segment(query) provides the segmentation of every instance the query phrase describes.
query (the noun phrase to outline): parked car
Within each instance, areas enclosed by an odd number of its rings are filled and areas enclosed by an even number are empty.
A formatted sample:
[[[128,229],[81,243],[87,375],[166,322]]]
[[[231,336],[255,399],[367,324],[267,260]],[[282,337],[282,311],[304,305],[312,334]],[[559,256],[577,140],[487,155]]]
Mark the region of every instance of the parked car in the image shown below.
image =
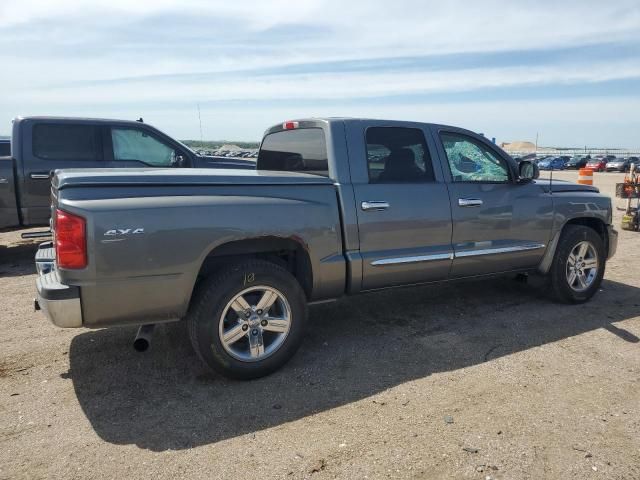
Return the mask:
[[[54,243],[43,244],[36,254],[38,305],[57,326],[99,328],[117,325],[144,324],[139,339],[148,338],[151,324],[185,319],[195,351],[206,365],[227,376],[246,379],[265,375],[284,365],[302,342],[308,304],[383,288],[517,272],[545,273],[555,298],[568,303],[586,302],[598,291],[607,261],[616,251],[617,234],[612,225],[612,202],[594,187],[559,181],[536,181],[537,167],[531,162],[515,163],[505,152],[480,135],[457,127],[410,122],[329,118],[289,121],[266,130],[257,161],[257,170],[57,170],[52,183]]]
[[[564,170],[566,163],[565,159],[561,157],[556,157],[554,158],[549,158],[538,162],[538,166],[540,170]]]
[[[623,158],[617,158],[607,162],[605,168],[606,171],[609,172],[613,171],[624,172],[629,171],[630,163],[629,159]]]
[[[566,170],[567,169],[578,169],[583,168],[585,167],[587,163],[591,158],[588,154],[587,156],[575,156],[570,159],[565,165]]]
[[[631,165],[634,165],[637,172],[640,166],[640,157],[634,156],[630,156],[632,157],[628,157],[629,163],[629,168],[631,168]]]
[[[50,216],[50,177],[54,170],[63,168],[184,167],[227,168],[255,169],[255,162],[247,160],[222,161],[211,157],[200,156],[186,146],[149,125],[135,121],[47,117],[26,117],[13,120],[12,138],[13,150],[10,156],[0,158],[0,228],[48,225]]]
[[[596,172],[601,172],[605,171],[607,163],[606,157],[598,156],[588,161],[585,167],[586,168],[592,170]]]

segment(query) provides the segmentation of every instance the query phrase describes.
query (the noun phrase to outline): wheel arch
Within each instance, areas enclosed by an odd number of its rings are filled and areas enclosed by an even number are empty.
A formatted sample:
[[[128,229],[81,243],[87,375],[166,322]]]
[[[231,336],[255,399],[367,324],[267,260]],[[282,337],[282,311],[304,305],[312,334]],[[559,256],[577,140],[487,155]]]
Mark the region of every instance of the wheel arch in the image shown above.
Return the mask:
[[[313,287],[313,272],[311,260],[307,246],[302,239],[295,237],[264,236],[255,238],[248,238],[230,241],[214,246],[203,259],[194,282],[192,293],[201,281],[226,265],[248,259],[262,259],[279,265],[287,270],[297,279],[306,295],[307,300],[311,298]]]
[[[553,237],[538,268],[539,272],[544,274],[548,273],[551,267],[559,239],[568,225],[578,225],[588,227],[596,231],[603,241],[608,257],[609,247],[609,239],[607,233],[607,226],[604,220],[598,217],[590,216],[586,216],[584,217],[575,217],[567,220]]]

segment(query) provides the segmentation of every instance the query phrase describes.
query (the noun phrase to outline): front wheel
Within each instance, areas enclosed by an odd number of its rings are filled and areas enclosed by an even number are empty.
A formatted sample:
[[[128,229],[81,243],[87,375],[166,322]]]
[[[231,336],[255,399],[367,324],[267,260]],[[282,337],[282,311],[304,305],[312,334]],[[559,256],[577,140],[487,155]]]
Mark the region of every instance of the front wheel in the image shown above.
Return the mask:
[[[191,342],[199,358],[211,369],[227,377],[239,379],[251,379],[268,375],[282,366],[291,358],[301,344],[307,312],[305,295],[295,277],[279,265],[261,260],[250,260],[229,266],[205,281],[195,294],[187,318]]]
[[[558,300],[565,303],[582,303],[588,301],[597,291],[601,283],[605,269],[606,254],[603,240],[596,231],[588,227],[577,225],[567,225],[562,232],[555,254],[554,260],[550,272],[550,282],[553,295]]]

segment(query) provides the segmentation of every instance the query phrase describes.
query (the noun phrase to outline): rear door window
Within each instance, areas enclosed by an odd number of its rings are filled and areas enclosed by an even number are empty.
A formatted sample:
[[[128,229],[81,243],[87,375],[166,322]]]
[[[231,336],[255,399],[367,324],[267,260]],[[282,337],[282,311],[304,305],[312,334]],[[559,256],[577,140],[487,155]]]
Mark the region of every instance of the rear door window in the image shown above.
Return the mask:
[[[51,124],[37,124],[33,126],[32,147],[34,156],[47,160],[101,161],[103,158],[102,145],[99,127],[91,125]]]
[[[431,157],[422,131],[414,128],[396,127],[369,127],[366,132],[367,154],[367,161],[370,183],[422,183],[435,181]]]
[[[173,147],[148,134],[147,132],[132,128],[111,128],[114,160],[119,161],[137,161],[155,167],[169,167],[176,166],[176,158],[177,154]]]
[[[264,139],[258,156],[257,165],[258,170],[293,171],[325,176],[329,176],[325,135],[321,128],[303,128],[272,133],[267,135]]]
[[[9,142],[0,142],[0,156],[10,156],[11,153],[10,144]]]

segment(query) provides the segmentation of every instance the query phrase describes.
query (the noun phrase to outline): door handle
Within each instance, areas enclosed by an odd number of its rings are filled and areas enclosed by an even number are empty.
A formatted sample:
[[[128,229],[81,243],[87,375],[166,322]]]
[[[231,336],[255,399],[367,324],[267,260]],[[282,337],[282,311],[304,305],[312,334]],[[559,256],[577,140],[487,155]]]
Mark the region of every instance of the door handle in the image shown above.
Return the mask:
[[[50,177],[50,173],[30,173],[30,178],[33,179],[49,179]]]
[[[363,211],[377,211],[384,210],[390,207],[390,206],[389,202],[385,201],[364,201],[361,203],[361,207]]]
[[[8,179],[3,177],[0,177],[0,184],[8,184]]]
[[[484,202],[480,199],[474,198],[459,198],[458,201],[458,205],[461,207],[473,207],[482,206]]]

